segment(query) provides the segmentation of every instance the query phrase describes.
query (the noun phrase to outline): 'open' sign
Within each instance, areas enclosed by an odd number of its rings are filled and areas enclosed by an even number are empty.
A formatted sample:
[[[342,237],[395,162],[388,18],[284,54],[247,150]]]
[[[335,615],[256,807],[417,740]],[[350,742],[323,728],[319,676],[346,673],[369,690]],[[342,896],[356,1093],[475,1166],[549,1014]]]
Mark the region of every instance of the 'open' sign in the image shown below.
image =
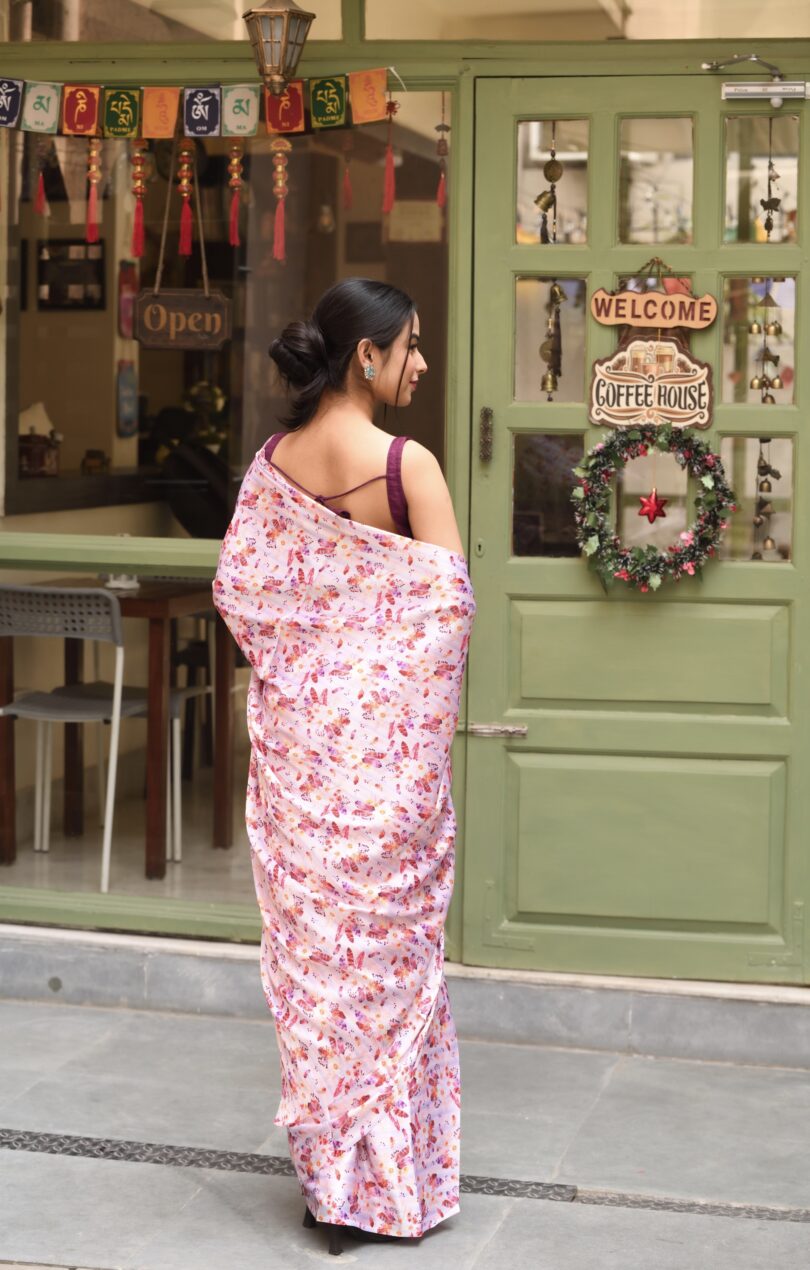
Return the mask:
[[[208,296],[200,289],[166,289],[156,294],[152,288],[140,291],[135,304],[134,336],[144,347],[174,349],[219,349],[231,336],[231,302],[221,291],[211,290]]]

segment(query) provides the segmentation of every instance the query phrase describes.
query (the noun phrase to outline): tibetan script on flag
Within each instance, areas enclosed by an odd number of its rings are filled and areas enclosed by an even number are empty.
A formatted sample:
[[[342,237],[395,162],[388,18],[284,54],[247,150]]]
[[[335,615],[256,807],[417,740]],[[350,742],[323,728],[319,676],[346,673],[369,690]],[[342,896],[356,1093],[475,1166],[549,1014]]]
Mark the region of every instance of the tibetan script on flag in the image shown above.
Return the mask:
[[[53,134],[57,132],[59,121],[59,112],[62,86],[56,83],[26,82],[23,102],[21,126],[24,131]]]
[[[143,90],[141,134],[143,138],[154,139],[166,139],[174,136],[177,118],[180,91],[180,87],[147,87]]]
[[[16,126],[21,112],[23,95],[24,81],[11,79],[0,78],[0,127],[12,128]]]
[[[377,69],[350,73],[348,78],[353,123],[360,124],[384,120],[386,115],[387,68]]]
[[[346,122],[346,76],[335,76],[310,81],[310,107],[313,128],[324,128],[340,126]]]
[[[272,134],[304,132],[305,128],[304,97],[304,80],[293,80],[288,82],[283,93],[277,96],[265,88],[265,119],[267,132]]]
[[[184,88],[184,132],[187,137],[211,137],[220,135],[221,111],[221,91],[219,87]]]
[[[106,138],[131,138],[137,136],[140,122],[140,95],[137,89],[114,88],[105,88],[104,99],[103,132]]]
[[[260,108],[260,85],[230,85],[222,87],[222,136],[251,136],[256,134],[258,128]]]
[[[67,135],[76,135],[93,136],[97,134],[99,122],[99,109],[101,90],[100,86],[76,85],[65,85],[62,102],[62,132]]]

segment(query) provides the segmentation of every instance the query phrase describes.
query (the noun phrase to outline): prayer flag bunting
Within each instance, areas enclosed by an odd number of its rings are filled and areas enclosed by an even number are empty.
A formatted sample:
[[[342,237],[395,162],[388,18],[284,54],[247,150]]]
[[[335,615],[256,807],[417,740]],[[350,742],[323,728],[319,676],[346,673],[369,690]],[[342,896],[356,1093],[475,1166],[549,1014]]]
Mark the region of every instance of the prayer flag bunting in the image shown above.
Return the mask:
[[[103,133],[106,138],[133,138],[138,136],[140,121],[140,92],[136,89],[109,87],[104,89]]]
[[[26,82],[23,103],[21,123],[22,130],[39,133],[56,134],[58,127],[62,85],[57,83]]]
[[[333,76],[310,81],[310,100],[311,116],[313,128],[329,128],[343,125],[346,120],[346,76]]]
[[[349,91],[353,123],[360,124],[384,120],[386,115],[387,70],[383,68],[349,73]]]
[[[0,127],[12,128],[16,126],[21,112],[24,85],[24,81],[20,80],[0,78]]]
[[[257,134],[260,110],[260,85],[231,85],[222,87],[222,136],[251,136]]]
[[[265,120],[267,132],[271,134],[298,133],[305,131],[304,80],[293,80],[288,82],[283,93],[277,96],[265,88]]]
[[[99,117],[99,107],[101,92],[100,86],[80,85],[65,85],[62,101],[62,132],[66,135],[94,136],[98,133]]]
[[[176,126],[180,93],[180,87],[145,87],[143,91],[141,136],[146,139],[166,139],[174,136]]]
[[[221,91],[218,85],[184,89],[184,133],[186,137],[211,137],[220,135],[221,109]]]

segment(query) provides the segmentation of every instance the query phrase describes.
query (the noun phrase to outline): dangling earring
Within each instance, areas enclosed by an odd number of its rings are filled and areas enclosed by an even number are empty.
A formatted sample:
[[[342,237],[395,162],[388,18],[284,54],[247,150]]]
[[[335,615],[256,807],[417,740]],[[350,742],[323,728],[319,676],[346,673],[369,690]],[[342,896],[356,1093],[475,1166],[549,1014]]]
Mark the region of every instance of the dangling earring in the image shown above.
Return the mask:
[[[375,369],[373,365],[369,363],[364,366],[364,375],[367,380],[372,380],[375,376]]]

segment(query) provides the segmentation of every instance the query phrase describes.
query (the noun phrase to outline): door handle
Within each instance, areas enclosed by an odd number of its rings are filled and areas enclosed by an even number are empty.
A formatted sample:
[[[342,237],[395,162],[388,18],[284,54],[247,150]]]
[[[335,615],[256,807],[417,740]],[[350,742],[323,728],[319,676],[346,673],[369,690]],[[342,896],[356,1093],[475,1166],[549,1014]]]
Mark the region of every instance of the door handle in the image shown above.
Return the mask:
[[[479,458],[482,463],[488,463],[492,460],[493,444],[493,409],[487,406],[481,408],[479,419]]]
[[[527,726],[510,724],[488,723],[480,723],[472,722],[467,725],[465,730],[468,734],[485,737],[525,737],[528,732]]]

